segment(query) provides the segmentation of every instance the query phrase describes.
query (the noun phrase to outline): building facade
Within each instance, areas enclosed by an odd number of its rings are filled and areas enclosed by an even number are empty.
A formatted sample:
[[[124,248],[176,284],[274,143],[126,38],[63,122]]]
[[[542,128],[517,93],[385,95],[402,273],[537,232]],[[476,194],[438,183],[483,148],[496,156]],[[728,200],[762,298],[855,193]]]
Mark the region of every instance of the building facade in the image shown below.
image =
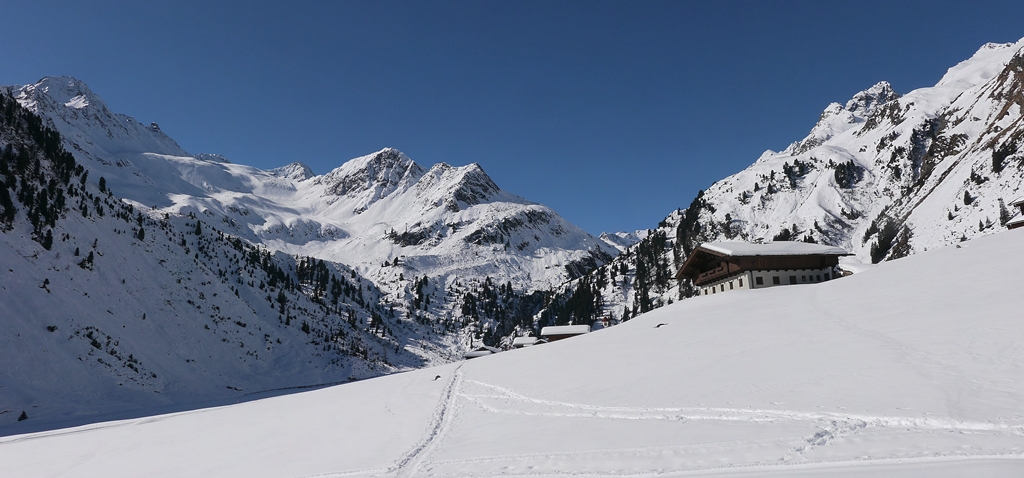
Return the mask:
[[[1020,198],[1010,203],[1010,206],[1018,209],[1017,214],[1018,217],[1006,223],[1006,227],[1009,229],[1014,229],[1024,227],[1024,198]]]

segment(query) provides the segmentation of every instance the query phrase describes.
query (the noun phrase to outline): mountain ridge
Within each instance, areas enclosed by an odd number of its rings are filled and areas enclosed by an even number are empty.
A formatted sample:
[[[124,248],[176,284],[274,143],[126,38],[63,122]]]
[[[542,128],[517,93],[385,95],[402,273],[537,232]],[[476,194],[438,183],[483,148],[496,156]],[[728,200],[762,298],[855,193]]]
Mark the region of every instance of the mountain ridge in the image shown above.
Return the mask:
[[[649,235],[591,274],[555,289],[557,312],[574,303],[592,303],[592,307],[575,309],[586,315],[562,314],[563,320],[584,321],[606,318],[613,323],[694,295],[697,291],[686,281],[678,285],[666,279],[700,243],[721,240],[804,240],[842,247],[855,255],[850,260],[868,264],[890,260],[999,231],[1014,214],[1005,205],[1024,195],[1024,39],[1014,43],[985,44],[970,58],[950,67],[935,85],[899,95],[884,81],[857,93],[844,103],[830,103],[807,135],[780,152],[767,150],[748,167],[717,182],[697,194],[688,207],[671,212]]]

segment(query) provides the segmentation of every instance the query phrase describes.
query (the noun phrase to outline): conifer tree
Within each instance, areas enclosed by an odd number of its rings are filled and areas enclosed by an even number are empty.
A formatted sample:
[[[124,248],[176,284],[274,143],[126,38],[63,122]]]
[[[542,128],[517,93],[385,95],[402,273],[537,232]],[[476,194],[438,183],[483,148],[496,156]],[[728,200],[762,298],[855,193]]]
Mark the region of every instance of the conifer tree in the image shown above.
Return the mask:
[[[1005,226],[1007,222],[1009,222],[1011,215],[1009,211],[1006,207],[1003,199],[999,197],[998,201],[999,209],[999,220],[1001,226]]]
[[[41,243],[44,249],[49,250],[51,249],[53,242],[52,230],[48,229]]]

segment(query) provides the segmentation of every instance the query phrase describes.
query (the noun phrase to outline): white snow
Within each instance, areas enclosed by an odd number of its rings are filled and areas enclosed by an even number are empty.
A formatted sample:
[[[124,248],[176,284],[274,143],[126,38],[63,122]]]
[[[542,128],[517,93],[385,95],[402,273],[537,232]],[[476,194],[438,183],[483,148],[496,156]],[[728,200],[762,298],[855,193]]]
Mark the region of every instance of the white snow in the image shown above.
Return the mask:
[[[250,476],[446,476],[843,476],[979,476],[1016,477],[1024,475],[1024,323],[1020,319],[1024,298],[1018,292],[1024,261],[1024,231],[1009,231],[894,261],[848,278],[802,287],[762,289],[700,297],[664,307],[606,331],[541,346],[309,392],[229,406],[0,438],[0,476]]]
[[[794,241],[770,241],[763,243],[752,243],[740,241],[721,241],[702,244],[700,247],[731,256],[757,256],[798,255],[848,255],[849,253],[838,247]]]
[[[544,337],[554,335],[583,334],[591,332],[591,325],[566,325],[564,326],[551,326],[543,327],[541,331],[541,336]]]

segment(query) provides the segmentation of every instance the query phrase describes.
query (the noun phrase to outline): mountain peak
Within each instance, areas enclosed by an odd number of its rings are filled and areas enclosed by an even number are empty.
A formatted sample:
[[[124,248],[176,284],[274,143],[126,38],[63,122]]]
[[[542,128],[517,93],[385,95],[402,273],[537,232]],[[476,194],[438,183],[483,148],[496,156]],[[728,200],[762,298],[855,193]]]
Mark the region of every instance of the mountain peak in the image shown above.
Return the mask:
[[[45,76],[34,84],[29,86],[44,91],[52,97],[58,99],[61,94],[71,97],[81,95],[95,96],[88,86],[82,81],[70,76]]]
[[[847,131],[855,125],[863,122],[875,112],[880,106],[900,97],[887,81],[881,81],[869,88],[857,93],[844,105],[834,102],[830,104],[825,108],[816,124],[807,137],[800,141],[791,144],[784,152],[794,155],[798,155],[817,147],[835,136]]]
[[[424,169],[399,150],[392,148],[385,148],[377,152],[350,160],[334,170],[318,179],[318,183],[326,185],[325,193],[338,196],[355,194],[372,189],[376,190],[374,196],[378,199],[394,191],[400,183],[406,182],[412,184],[424,174]]]
[[[62,107],[78,110],[94,105],[103,108],[103,101],[90,90],[88,86],[82,81],[70,76],[47,76],[32,84],[15,87],[16,95],[23,104],[31,110],[38,112],[40,102],[52,103],[52,107]]]
[[[314,177],[315,175],[310,167],[304,163],[300,162],[293,162],[284,166],[272,169],[267,172],[275,176],[294,180],[301,181]]]
[[[854,95],[845,105],[845,109],[860,116],[868,116],[878,106],[900,97],[898,93],[894,91],[889,82],[882,81],[877,83],[873,86]]]

